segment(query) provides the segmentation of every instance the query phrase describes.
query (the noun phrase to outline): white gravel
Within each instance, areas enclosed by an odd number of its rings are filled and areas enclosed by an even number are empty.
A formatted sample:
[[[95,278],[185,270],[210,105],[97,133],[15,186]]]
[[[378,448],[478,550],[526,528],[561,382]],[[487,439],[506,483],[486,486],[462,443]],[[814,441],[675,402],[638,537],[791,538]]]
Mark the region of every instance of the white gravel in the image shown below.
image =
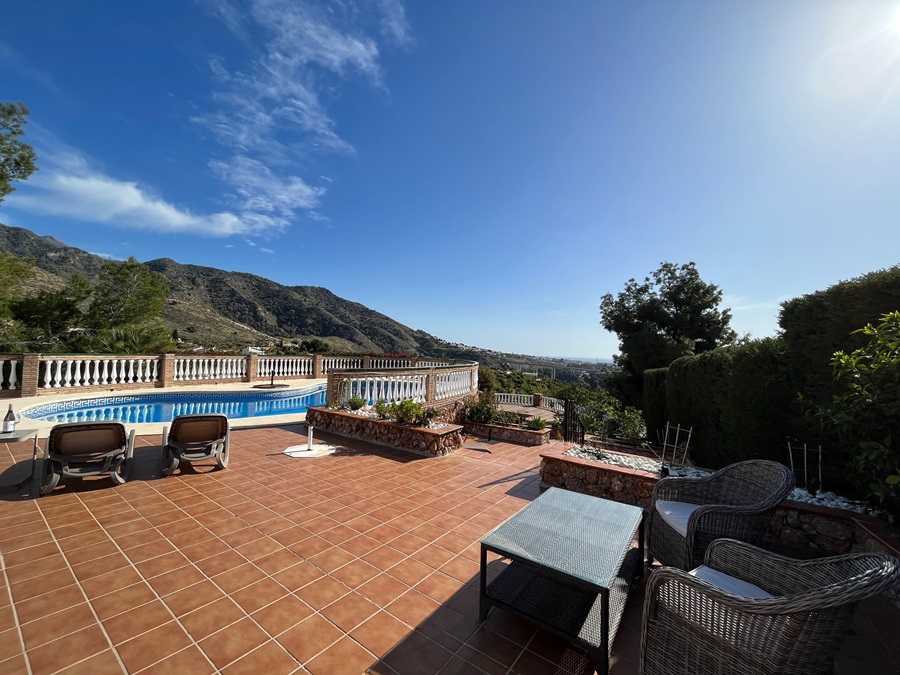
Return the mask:
[[[657,460],[639,456],[605,452],[597,448],[581,446],[573,446],[564,454],[594,461],[602,461],[610,464],[657,473],[659,472],[661,463]],[[804,488],[797,487],[793,490],[789,497],[793,501],[839,509],[848,510],[863,513],[865,510],[861,504],[840,496],[832,492],[823,492],[811,494]],[[710,472],[692,467],[670,465],[670,475],[676,475],[691,478],[699,478],[710,474]]]

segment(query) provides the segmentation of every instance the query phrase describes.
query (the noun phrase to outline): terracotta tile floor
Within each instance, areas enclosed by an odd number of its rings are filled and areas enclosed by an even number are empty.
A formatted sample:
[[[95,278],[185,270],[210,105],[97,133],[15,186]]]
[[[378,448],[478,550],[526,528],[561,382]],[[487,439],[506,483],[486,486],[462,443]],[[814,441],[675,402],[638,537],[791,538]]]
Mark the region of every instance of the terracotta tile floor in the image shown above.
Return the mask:
[[[132,481],[115,489],[106,477],[63,486],[47,497],[32,500],[25,492],[1,494],[0,508],[0,673],[249,673],[378,674],[493,673],[591,673],[583,652],[495,608],[483,626],[477,624],[479,538],[539,495],[539,449],[501,443],[443,458],[425,458],[324,434],[317,439],[340,446],[333,456],[295,460],[280,453],[285,447],[305,442],[304,426],[240,429],[233,432],[231,464],[226,471],[188,470],[167,478],[159,477],[159,437],[139,437]],[[900,672],[897,613],[884,601],[863,606],[837,665],[840,673]],[[641,589],[635,591],[613,648],[612,672],[617,675],[636,674],[640,637]],[[0,482],[9,485],[28,473],[30,443],[0,446]]]

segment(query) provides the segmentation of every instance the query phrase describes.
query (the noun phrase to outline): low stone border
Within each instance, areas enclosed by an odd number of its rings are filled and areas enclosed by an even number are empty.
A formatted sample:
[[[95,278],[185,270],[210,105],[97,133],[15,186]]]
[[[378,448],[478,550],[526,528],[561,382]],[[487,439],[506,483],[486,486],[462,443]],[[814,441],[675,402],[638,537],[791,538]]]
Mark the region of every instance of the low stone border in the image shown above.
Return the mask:
[[[504,441],[529,446],[539,446],[549,443],[551,431],[550,427],[538,431],[500,425],[465,422],[464,427],[466,433],[492,440]]]
[[[398,424],[390,421],[373,419],[338,410],[333,410],[323,407],[310,407],[306,415],[306,422],[316,428],[349,437],[368,441],[429,456],[445,456],[455,451],[463,445],[462,427],[458,425],[447,425],[440,429],[429,429]]]
[[[900,549],[897,542],[877,519],[853,512],[786,500],[776,509],[765,540],[769,544],[804,558],[817,555],[832,555],[850,552],[883,552],[900,557]],[[544,485],[563,488],[648,509],[653,488],[658,478],[655,473],[611,465],[603,462],[583,459],[564,455],[572,444],[556,442],[541,455],[541,477]]]

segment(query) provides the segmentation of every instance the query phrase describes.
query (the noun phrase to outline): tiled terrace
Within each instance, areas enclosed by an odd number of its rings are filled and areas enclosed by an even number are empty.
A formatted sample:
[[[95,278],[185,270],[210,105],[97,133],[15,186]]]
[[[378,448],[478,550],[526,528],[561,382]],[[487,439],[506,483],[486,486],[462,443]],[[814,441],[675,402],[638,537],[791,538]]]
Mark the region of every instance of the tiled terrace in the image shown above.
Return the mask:
[[[158,466],[160,437],[139,437],[132,481],[115,489],[107,478],[87,481],[75,491],[69,485],[38,501],[15,493],[0,502],[0,549],[3,565],[0,594],[0,675],[4,673],[240,673],[400,673],[569,673],[586,669],[584,656],[555,638],[494,608],[484,626],[477,624],[478,539],[538,495],[539,449],[496,443],[489,451],[463,450],[454,456],[428,459],[356,441],[349,443],[323,434],[316,439],[341,446],[333,456],[294,460],[280,453],[285,447],[305,442],[304,426],[234,430],[231,463],[227,471],[187,471],[161,479]],[[856,635],[848,637],[839,664],[839,673],[898,672],[897,616],[885,602],[877,601],[858,613]],[[613,674],[637,673],[641,597],[636,590],[614,646]],[[8,445],[0,462],[3,484],[15,482],[30,461],[31,443]]]

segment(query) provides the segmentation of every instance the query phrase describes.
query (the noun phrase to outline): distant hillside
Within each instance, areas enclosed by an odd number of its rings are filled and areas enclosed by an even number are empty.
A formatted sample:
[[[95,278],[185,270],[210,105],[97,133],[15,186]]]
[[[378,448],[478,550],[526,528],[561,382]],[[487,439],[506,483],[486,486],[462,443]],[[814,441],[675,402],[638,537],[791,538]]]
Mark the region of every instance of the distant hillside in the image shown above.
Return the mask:
[[[425,353],[443,342],[421,331],[416,331],[362,305],[340,298],[324,288],[307,286],[289,287],[259,276],[192,265],[182,265],[169,258],[145,262],[149,267],[165,276],[171,289],[162,319],[183,336],[198,342],[226,344],[273,339],[300,339],[316,337],[326,339],[336,350]],[[35,260],[38,275],[30,290],[61,287],[76,271],[92,281],[99,275],[104,261],[101,257],[67,245],[52,237],[41,237],[28,230],[0,225],[0,252]]]

